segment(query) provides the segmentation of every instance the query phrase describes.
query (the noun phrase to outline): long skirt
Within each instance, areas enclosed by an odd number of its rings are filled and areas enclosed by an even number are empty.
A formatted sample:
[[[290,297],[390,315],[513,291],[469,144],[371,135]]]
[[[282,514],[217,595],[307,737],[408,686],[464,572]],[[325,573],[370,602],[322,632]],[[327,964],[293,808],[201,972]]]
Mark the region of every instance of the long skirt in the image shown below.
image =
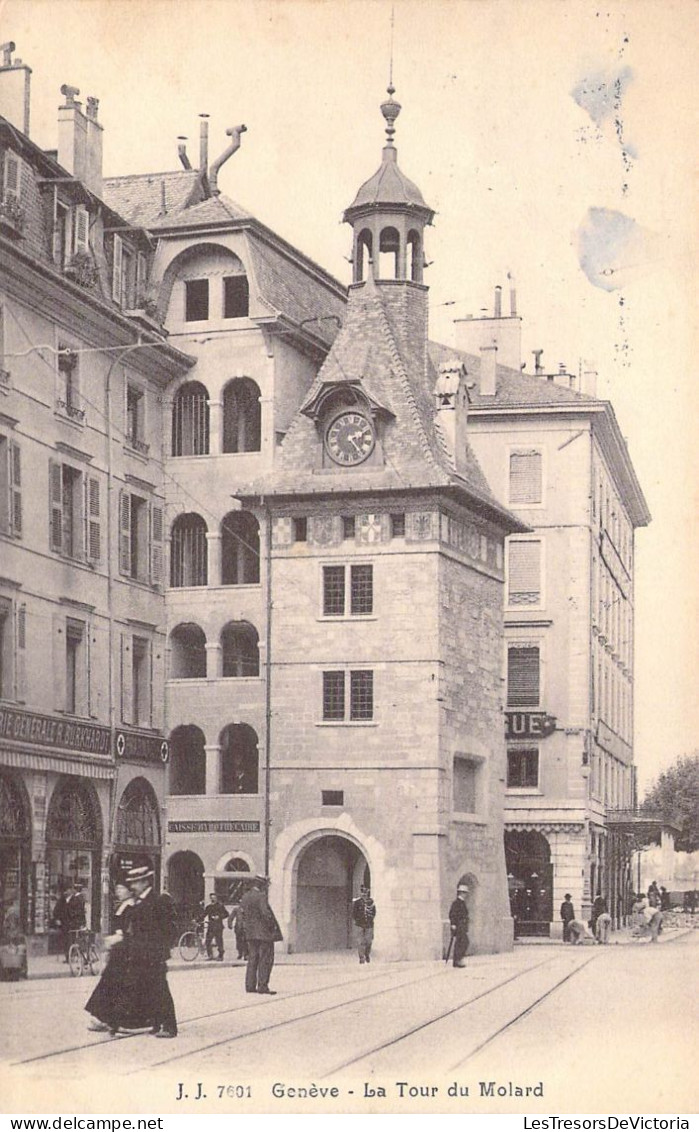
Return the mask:
[[[100,1021],[113,1028],[137,1029],[152,1025],[154,1010],[150,996],[144,995],[141,974],[129,961],[126,946],[122,943],[118,943],[111,949],[106,967],[96,987],[85,1006],[85,1010]]]

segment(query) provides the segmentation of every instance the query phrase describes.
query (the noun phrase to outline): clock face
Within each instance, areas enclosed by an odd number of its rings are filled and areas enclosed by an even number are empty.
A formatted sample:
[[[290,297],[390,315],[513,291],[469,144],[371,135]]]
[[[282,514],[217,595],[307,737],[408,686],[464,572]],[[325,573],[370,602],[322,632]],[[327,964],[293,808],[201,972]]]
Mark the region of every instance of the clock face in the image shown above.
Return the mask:
[[[357,411],[349,410],[343,412],[332,421],[326,432],[326,448],[329,456],[336,463],[342,466],[353,466],[365,461],[371,454],[375,446],[375,435],[373,425],[366,415]]]

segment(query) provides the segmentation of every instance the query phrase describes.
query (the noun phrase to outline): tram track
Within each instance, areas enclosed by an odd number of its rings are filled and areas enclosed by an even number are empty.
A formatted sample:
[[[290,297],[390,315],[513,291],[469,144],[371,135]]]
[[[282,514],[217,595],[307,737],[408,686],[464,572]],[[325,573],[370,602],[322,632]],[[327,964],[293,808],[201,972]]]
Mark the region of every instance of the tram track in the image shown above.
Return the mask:
[[[261,1034],[273,1033],[321,1019],[341,1010],[355,1008],[370,1000],[404,992],[412,987],[424,987],[429,981],[444,979],[449,969],[443,967],[430,974],[420,973],[378,989],[374,985],[388,975],[385,969],[362,980],[363,993],[342,997],[341,1001],[309,1010],[275,1021],[269,1019],[235,1034],[188,1046],[186,1050],[121,1071],[127,1076],[159,1069],[252,1039]],[[561,955],[556,955],[528,965],[467,999],[413,1025],[403,1028],[385,1041],[374,1044],[328,1069],[316,1074],[316,1079],[323,1080],[365,1061],[468,1010],[508,986],[546,967],[560,963]],[[578,964],[510,1019],[486,1036],[446,1071],[451,1072],[464,1064],[528,1014],[595,958],[594,954],[584,962]],[[144,1031],[115,1038],[86,1041],[11,1062],[17,1068],[39,1063],[59,1063],[60,1058],[89,1051],[114,1050],[114,1041],[125,1042],[144,1036]],[[241,1015],[250,1010],[266,1009],[260,1002],[253,1002],[192,1016],[181,1020],[180,1031],[199,1023]],[[272,1002],[275,1006],[329,992],[342,992],[344,988],[357,986],[353,980],[346,979],[329,985],[281,995]],[[367,991],[366,986],[370,979],[374,986]]]

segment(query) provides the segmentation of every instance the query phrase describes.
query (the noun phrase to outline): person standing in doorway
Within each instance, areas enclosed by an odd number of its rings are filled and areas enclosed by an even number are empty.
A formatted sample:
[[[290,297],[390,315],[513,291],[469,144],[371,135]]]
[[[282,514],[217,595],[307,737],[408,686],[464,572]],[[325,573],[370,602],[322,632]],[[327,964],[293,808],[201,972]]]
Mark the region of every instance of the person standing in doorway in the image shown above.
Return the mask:
[[[570,893],[566,893],[560,909],[560,916],[563,923],[563,942],[570,942],[570,924],[575,918],[574,906],[573,906]]]
[[[241,899],[242,924],[248,950],[245,984],[246,992],[270,995],[276,994],[269,986],[269,980],[274,963],[274,943],[283,939],[279,925],[268,901],[268,891],[269,881],[267,877],[257,876],[252,880],[252,886]]]
[[[142,1000],[152,1028],[150,1033],[159,1038],[175,1038],[178,1032],[174,1005],[167,981],[167,960],[170,956],[171,922],[169,903],[156,896],[153,889],[153,871],[145,866],[128,870],[126,881],[134,899],[126,930],[126,958],[128,967],[141,989]]]
[[[207,925],[206,930],[205,942],[208,960],[213,960],[213,946],[215,943],[217,950],[217,960],[222,961],[224,957],[223,926],[228,914],[226,908],[218,899],[215,892],[210,894],[210,902],[204,910],[204,917]]]
[[[352,916],[355,927],[355,934],[360,964],[370,963],[374,932],[374,923],[377,911],[375,903],[371,897],[369,887],[362,885],[360,889],[360,896],[352,902]]]
[[[469,913],[466,901],[469,890],[466,884],[460,883],[457,888],[456,897],[450,908],[449,915],[453,948],[453,967],[462,968],[466,966],[465,958],[469,945]]]

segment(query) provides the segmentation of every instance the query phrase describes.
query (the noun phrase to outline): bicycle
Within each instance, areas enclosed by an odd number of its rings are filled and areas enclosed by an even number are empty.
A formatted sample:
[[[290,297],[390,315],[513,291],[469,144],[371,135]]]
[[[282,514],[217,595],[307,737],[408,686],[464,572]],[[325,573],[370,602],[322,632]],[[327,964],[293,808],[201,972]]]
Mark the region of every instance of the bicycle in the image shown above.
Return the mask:
[[[68,959],[71,975],[79,977],[88,971],[94,975],[99,973],[101,966],[101,960],[100,953],[95,941],[95,933],[87,928],[82,928],[70,933],[76,937],[70,945],[68,953]]]
[[[191,962],[206,955],[206,950],[204,932],[204,925],[194,921],[189,929],[182,933],[178,942],[178,948],[181,958],[186,962]]]

